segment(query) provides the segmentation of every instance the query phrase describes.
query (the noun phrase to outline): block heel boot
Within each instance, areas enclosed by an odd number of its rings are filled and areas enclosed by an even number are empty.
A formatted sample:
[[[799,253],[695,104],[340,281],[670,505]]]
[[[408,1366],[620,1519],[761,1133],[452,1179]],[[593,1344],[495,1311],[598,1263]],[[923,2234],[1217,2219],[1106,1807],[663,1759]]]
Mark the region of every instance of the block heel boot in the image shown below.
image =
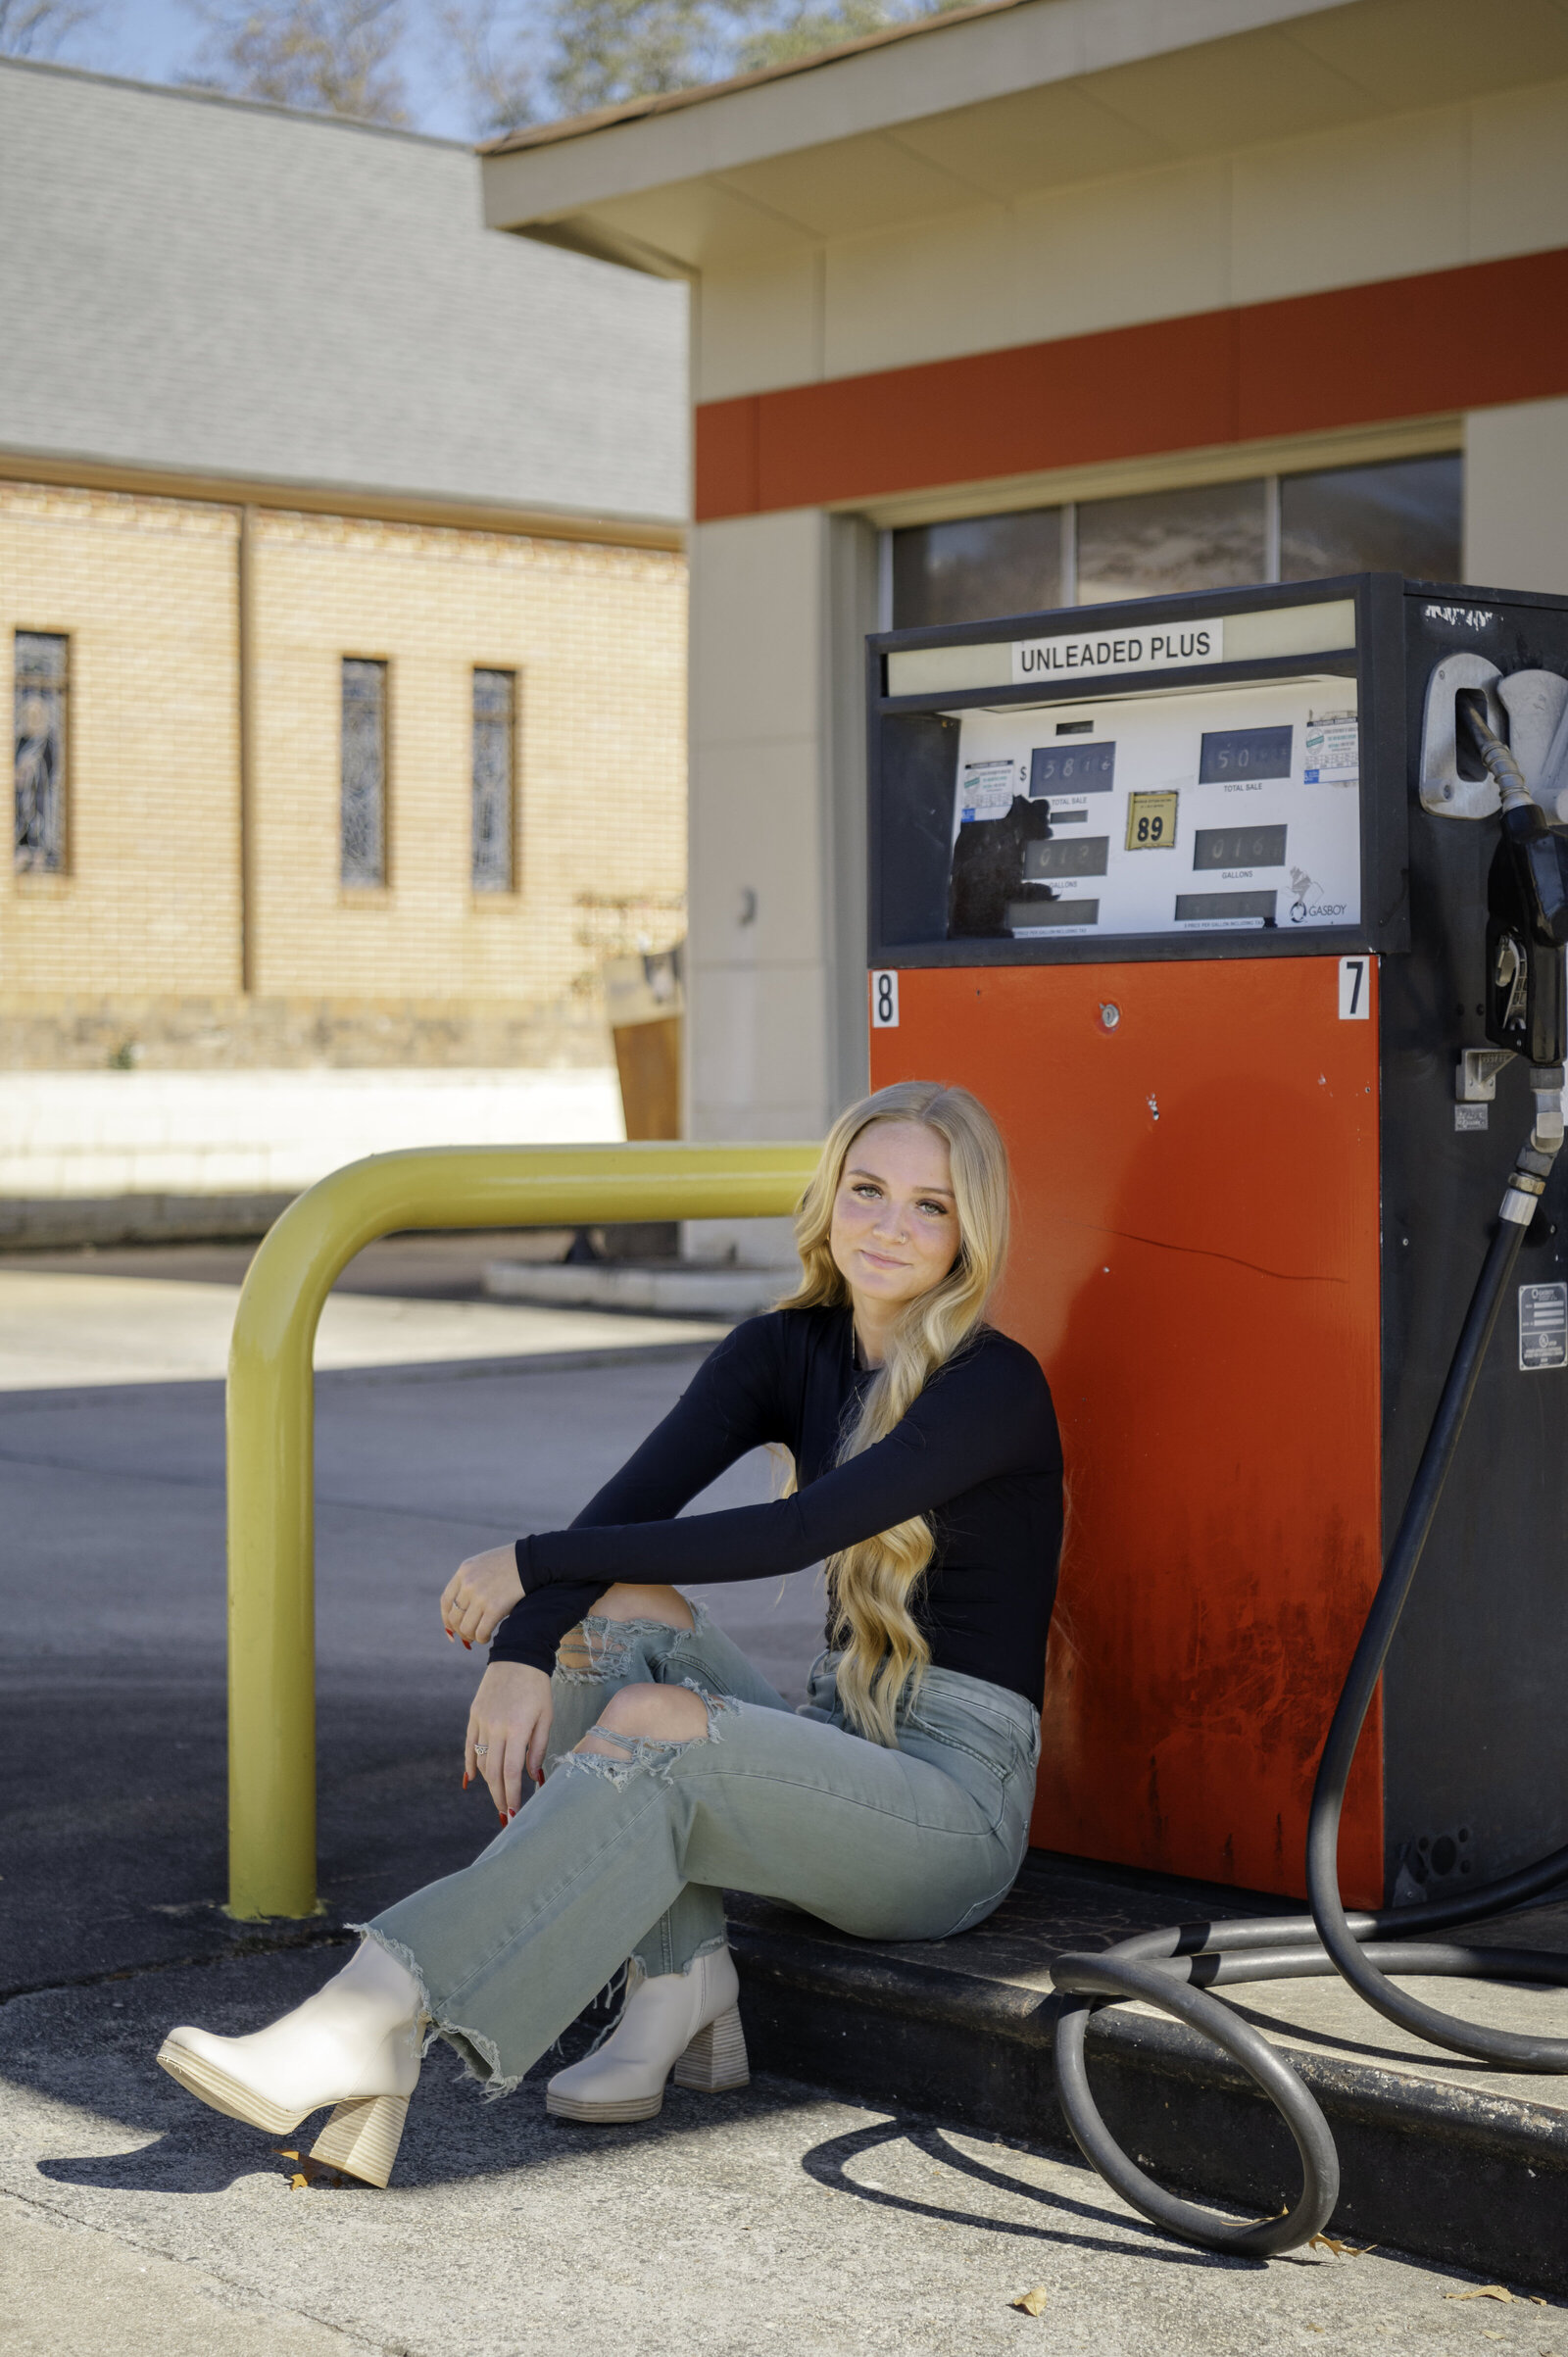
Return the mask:
[[[335,2107],[312,2156],[381,2187],[388,2182],[420,2066],[420,2018],[418,1986],[401,1964],[375,1941],[368,1939],[348,1966],[306,2002],[260,2032],[231,2038],[184,2025],[170,2031],[157,2057],[160,2066],[208,2106],[273,2136],[290,2134],[315,2110]]]
[[[659,2114],[671,2071],[676,2085],[707,2093],[742,2087],[749,2083],[749,2066],[738,2007],[739,1984],[728,1948],[697,1957],[689,1971],[644,1979],[628,1995],[615,2031],[595,2053],[552,2078],[547,2087],[547,2110],[552,2116],[584,2123],[614,2124],[645,2120]]]

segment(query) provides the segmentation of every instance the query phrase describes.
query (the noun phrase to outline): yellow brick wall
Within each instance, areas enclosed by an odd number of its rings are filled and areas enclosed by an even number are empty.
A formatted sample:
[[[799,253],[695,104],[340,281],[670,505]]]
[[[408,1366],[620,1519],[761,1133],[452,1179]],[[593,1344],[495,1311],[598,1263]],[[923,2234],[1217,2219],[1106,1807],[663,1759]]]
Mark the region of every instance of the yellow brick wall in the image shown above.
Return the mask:
[[[679,899],[685,876],[685,565],[677,556],[461,531],[270,515],[258,521],[256,549],[256,989],[265,995],[416,993],[422,998],[550,1003],[593,960],[575,937],[591,921],[576,904],[578,894]],[[381,894],[339,885],[340,663],[348,655],[389,663],[388,885]],[[517,674],[516,893],[470,893],[471,672],[476,664]],[[666,920],[663,941],[684,930],[678,915]]]
[[[272,512],[253,517],[253,998],[240,999],[237,515],[197,502],[0,485],[0,692],[9,697],[15,630],[63,630],[71,635],[70,875],[20,876],[0,858],[0,1062],[98,1062],[122,1035],[155,1062],[530,1060],[533,1013],[545,1059],[587,1053],[577,1034],[595,1019],[593,979],[602,950],[665,946],[684,931],[686,565],[677,554]],[[383,658],[389,664],[388,883],[383,891],[345,891],[339,882],[340,664],[344,655]],[[476,664],[514,670],[517,686],[515,892],[470,892],[471,671]]]
[[[0,994],[14,996],[232,992],[238,983],[237,518],[222,508],[108,494],[0,485],[0,694],[10,722],[16,630],[66,632],[71,639],[67,796],[69,873],[17,875],[10,855],[0,858]]]

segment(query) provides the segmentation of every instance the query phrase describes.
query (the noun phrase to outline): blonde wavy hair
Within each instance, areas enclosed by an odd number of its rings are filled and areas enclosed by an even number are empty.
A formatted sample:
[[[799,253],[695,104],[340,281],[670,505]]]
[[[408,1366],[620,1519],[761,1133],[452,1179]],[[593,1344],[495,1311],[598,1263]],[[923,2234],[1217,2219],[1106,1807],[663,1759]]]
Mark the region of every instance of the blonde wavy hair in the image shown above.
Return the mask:
[[[888,1339],[885,1357],[839,1450],[841,1464],[891,1433],[934,1376],[978,1330],[1003,1270],[1008,1242],[1010,1188],[1006,1151],[1001,1133],[982,1104],[962,1088],[911,1080],[879,1090],[847,1109],[834,1124],[796,1211],[795,1236],[804,1270],[803,1285],[777,1306],[791,1308],[847,1305],[850,1286],[831,1255],[832,1213],[851,1147],[874,1124],[918,1123],[942,1138],[948,1147],[959,1238],[958,1252],[947,1276],[906,1305]],[[916,1694],[931,1656],[911,1610],[935,1548],[929,1520],[918,1515],[842,1550],[827,1561],[831,1643],[841,1650],[836,1684],[850,1721],[864,1738],[896,1748],[896,1711],[906,1693]]]

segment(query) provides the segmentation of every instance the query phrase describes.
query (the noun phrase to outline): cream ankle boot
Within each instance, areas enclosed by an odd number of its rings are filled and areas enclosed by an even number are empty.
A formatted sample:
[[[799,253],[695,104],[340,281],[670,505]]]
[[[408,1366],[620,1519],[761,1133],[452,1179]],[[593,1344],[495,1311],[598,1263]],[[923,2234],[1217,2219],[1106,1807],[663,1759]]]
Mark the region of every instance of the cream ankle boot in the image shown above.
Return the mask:
[[[645,2120],[660,2112],[672,2064],[675,2085],[701,2091],[720,2091],[748,2085],[749,2068],[738,2007],[738,1980],[730,1952],[725,1948],[697,1957],[689,1971],[643,1979],[626,1998],[616,2030],[596,2052],[549,2080],[546,2110],[554,2116],[582,2122],[618,2123]]]
[[[170,2032],[156,2059],[181,2086],[216,2110],[275,2136],[290,2133],[312,2112],[332,2104],[332,2113],[311,2156],[383,2187],[388,2181],[420,2067],[420,2003],[417,1986],[402,1964],[375,1940],[368,1938],[348,1965],[306,2002],[258,2033],[229,2038],[184,2025]]]

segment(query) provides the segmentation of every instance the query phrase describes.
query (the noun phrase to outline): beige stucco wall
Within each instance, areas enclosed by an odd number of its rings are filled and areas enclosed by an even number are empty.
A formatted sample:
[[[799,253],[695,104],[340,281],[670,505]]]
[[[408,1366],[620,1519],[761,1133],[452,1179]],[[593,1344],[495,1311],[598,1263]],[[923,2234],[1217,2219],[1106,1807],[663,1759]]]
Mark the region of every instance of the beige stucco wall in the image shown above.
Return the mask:
[[[702,274],[694,336],[694,399],[699,402],[1365,282],[1568,244],[1568,80],[1558,79],[1451,105],[1378,116],[1369,122],[1118,174],[1097,172],[1091,143],[1081,181],[816,245]],[[1301,353],[1303,369],[1332,365],[1332,355]],[[1099,152],[1110,161],[1116,150],[1110,124]],[[1419,80],[1403,77],[1415,101]]]
[[[700,527],[693,535],[692,742],[689,1129],[696,1138],[817,1136],[843,1098],[863,1085],[863,709],[855,652],[875,623],[875,538],[862,523],[810,511],[727,520]]]
[[[1478,584],[1568,594],[1568,399],[1508,406],[1471,415],[1465,422],[1465,578]]]
[[[593,984],[602,949],[666,945],[685,929],[685,560],[664,552],[286,514],[253,514],[252,996],[240,997],[238,516],[219,505],[0,486],[0,694],[8,689],[16,629],[65,630],[72,640],[68,875],[30,878],[0,867],[0,1061],[16,1065],[91,1064],[127,1046],[155,1063],[602,1061],[607,1049]],[[387,886],[348,893],[339,884],[340,659],[357,654],[387,660],[391,700]],[[511,894],[470,892],[471,669],[478,664],[517,673],[516,885]]]

